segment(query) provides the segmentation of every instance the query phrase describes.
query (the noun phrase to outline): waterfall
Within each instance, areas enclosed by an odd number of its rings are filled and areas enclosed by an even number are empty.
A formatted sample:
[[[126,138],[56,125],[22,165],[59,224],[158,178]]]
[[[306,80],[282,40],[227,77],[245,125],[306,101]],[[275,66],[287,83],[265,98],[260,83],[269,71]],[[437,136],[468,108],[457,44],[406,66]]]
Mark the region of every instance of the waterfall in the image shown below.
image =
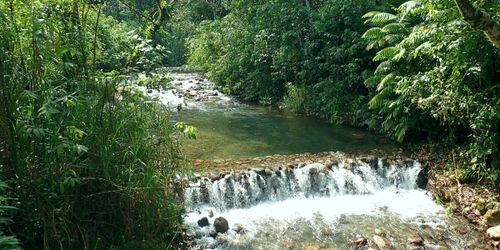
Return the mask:
[[[293,198],[329,197],[350,194],[369,194],[384,190],[409,190],[417,188],[418,179],[421,178],[422,168],[418,161],[410,161],[390,164],[382,159],[365,162],[348,159],[336,164],[325,165],[318,163],[314,163],[306,165],[282,167],[273,169],[269,168],[255,168],[240,172],[231,172],[227,174],[211,178],[198,176],[190,182],[189,187],[185,189],[184,201],[188,211],[204,206],[209,206],[221,211],[234,208],[246,208],[267,201],[280,201]]]

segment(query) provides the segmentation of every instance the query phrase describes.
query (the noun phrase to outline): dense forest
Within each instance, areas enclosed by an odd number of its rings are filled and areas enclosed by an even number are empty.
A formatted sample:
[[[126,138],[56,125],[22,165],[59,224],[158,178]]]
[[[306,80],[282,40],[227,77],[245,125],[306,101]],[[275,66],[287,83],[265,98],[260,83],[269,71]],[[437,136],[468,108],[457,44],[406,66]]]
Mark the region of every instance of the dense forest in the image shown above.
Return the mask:
[[[178,177],[190,172],[178,138],[186,135],[186,126],[172,126],[167,109],[126,87],[130,81],[149,86],[167,85],[168,81],[160,67],[187,65],[201,70],[225,92],[249,103],[274,106],[295,112],[319,116],[334,123],[369,129],[414,147],[427,144],[446,153],[450,169],[459,171],[461,182],[498,187],[500,183],[499,151],[500,85],[500,5],[497,0],[430,0],[412,1],[390,0],[177,0],[5,0],[0,2],[0,249],[63,249],[166,249],[177,241],[182,223],[182,205],[180,201]]]
[[[499,51],[481,30],[476,29],[463,19],[454,1],[363,1],[298,1],[263,1],[259,2],[235,1],[229,7],[230,13],[213,21],[201,22],[196,34],[188,41],[189,55],[188,62],[207,71],[210,77],[232,94],[240,95],[245,100],[266,105],[278,104],[295,111],[321,115],[333,122],[366,127],[389,135],[398,141],[415,142],[430,141],[437,145],[453,148],[460,165],[467,166],[462,179],[470,181],[484,180],[499,183],[498,169],[499,81]],[[478,11],[498,25],[500,18],[500,5],[494,1],[478,1]]]

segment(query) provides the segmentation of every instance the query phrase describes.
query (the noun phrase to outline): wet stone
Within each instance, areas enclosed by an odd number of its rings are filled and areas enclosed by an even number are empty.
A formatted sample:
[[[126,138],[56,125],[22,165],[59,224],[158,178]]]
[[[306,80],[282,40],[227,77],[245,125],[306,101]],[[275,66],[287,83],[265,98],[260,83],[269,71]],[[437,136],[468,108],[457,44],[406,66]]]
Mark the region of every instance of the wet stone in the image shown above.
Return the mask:
[[[487,211],[483,218],[485,224],[489,226],[490,227],[500,225],[500,210],[498,209],[491,209]]]
[[[389,250],[391,248],[391,244],[389,240],[383,237],[377,236],[379,235],[374,235],[373,237],[373,241],[377,247],[381,250]]]
[[[357,248],[361,248],[361,247],[366,245],[368,242],[366,238],[360,237],[352,241],[355,247]]]
[[[232,229],[234,231],[239,234],[245,234],[246,232],[245,228],[240,224],[239,225],[238,223],[234,225]]]
[[[411,237],[407,240],[409,244],[417,246],[423,246],[424,244],[424,240],[419,236],[414,236],[416,237]]]
[[[307,250],[318,250],[319,249],[318,246],[311,245],[309,246],[308,246],[304,249]]]
[[[209,226],[209,222],[207,217],[204,217],[197,221],[198,226],[203,227]]]
[[[491,239],[496,240],[500,240],[500,225],[497,225],[497,226],[489,228],[488,230],[487,228],[487,234]]]
[[[229,229],[228,221],[223,217],[219,217],[215,219],[213,224],[216,232],[219,233],[226,233]]]
[[[374,231],[376,235],[383,237],[386,237],[386,233],[382,230],[378,228],[377,227]]]

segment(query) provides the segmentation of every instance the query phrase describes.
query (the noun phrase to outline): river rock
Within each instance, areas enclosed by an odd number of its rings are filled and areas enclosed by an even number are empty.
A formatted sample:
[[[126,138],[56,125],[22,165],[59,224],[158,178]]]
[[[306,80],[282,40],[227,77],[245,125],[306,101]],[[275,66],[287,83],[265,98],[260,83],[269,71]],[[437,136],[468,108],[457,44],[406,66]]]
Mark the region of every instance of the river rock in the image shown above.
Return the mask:
[[[495,226],[500,225],[500,210],[496,209],[491,209],[487,211],[483,218],[484,223],[488,226],[490,227],[494,227]]]
[[[358,238],[352,241],[355,246],[357,247],[355,248],[360,248],[365,245],[367,244],[367,239],[362,237],[361,237],[359,238]]]
[[[233,226],[232,230],[239,234],[244,234],[246,231],[242,225],[238,223],[237,223]]]
[[[321,230],[321,236],[325,237],[329,237],[334,236],[334,233],[332,229],[328,227],[323,227]]]
[[[374,231],[376,235],[383,237],[386,237],[386,233],[382,230],[378,228],[377,227]]]
[[[416,246],[423,246],[424,244],[424,240],[419,236],[414,236],[416,237],[412,237],[408,238],[408,243]]]
[[[209,235],[213,238],[215,239],[217,237],[218,233],[214,230],[210,230]]]
[[[209,177],[212,182],[215,181],[219,180],[221,178],[219,174],[215,173],[211,173]]]
[[[211,210],[209,210],[208,213],[208,217],[212,218],[214,216],[214,212]]]
[[[429,179],[428,174],[429,170],[429,166],[428,164],[424,164],[424,165],[418,174],[417,177],[416,183],[419,188],[424,189],[427,187],[428,179]]]
[[[222,234],[218,234],[215,239],[216,239],[216,240],[219,245],[226,244],[228,241],[227,235]]]
[[[391,244],[389,240],[383,237],[376,235],[373,236],[373,241],[377,247],[381,250],[389,250],[391,246]]]
[[[208,218],[206,217],[205,217],[201,218],[201,219],[197,221],[198,226],[203,227],[208,226],[209,224]]]
[[[219,217],[215,219],[213,224],[216,232],[219,233],[226,233],[229,229],[228,221],[223,217]]]
[[[488,229],[487,230],[487,235],[494,240],[500,240],[500,225],[497,225],[499,226],[492,227]]]
[[[271,169],[267,168],[265,168],[264,173],[265,175],[270,176],[274,173],[273,172]]]

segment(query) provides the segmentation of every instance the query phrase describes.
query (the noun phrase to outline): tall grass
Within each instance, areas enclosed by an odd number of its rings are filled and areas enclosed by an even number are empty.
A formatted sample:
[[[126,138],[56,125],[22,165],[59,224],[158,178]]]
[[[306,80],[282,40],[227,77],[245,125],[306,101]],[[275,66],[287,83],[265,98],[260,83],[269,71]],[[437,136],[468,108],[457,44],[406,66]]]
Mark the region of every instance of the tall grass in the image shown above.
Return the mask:
[[[93,51],[100,50],[92,39],[96,37],[97,8],[78,0],[62,1],[36,1],[29,5],[16,1],[3,1],[0,5],[0,93],[2,100],[0,107],[0,179],[4,180],[12,187],[7,194],[18,201],[10,231],[19,238],[26,249],[55,249],[164,248],[175,239],[182,222],[177,175],[183,173],[186,165],[169,122],[168,113],[162,106],[147,100],[142,95],[128,91],[118,91],[118,84],[125,78],[116,72],[104,73],[92,70],[91,64]]]

